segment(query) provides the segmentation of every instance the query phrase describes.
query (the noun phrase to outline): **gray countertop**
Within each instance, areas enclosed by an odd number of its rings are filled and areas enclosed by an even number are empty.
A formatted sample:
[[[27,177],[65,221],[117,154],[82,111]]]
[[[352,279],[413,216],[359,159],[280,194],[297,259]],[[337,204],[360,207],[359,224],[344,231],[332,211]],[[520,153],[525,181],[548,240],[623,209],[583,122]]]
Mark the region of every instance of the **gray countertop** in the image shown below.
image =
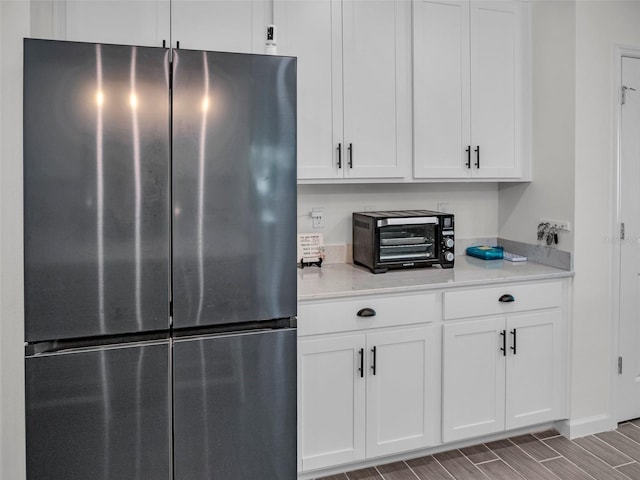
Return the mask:
[[[497,284],[506,282],[540,280],[569,277],[573,276],[573,272],[530,262],[510,262],[503,260],[494,260],[486,261],[463,255],[457,257],[454,269],[442,269],[438,267],[398,270],[392,270],[382,274],[372,274],[368,269],[350,264],[326,264],[321,267],[308,267],[298,270],[298,300],[302,301],[384,293],[398,293],[452,287]]]

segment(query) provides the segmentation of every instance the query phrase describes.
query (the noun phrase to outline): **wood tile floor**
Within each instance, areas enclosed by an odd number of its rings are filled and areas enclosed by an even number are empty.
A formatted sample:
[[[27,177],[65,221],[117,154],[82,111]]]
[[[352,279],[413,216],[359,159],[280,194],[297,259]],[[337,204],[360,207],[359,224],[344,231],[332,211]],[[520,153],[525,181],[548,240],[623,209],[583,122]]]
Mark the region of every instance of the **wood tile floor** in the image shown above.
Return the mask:
[[[553,430],[513,437],[508,439],[440,453],[403,462],[397,462],[326,477],[317,480],[522,480],[640,480],[640,419],[619,424],[616,431],[606,432],[569,441]]]

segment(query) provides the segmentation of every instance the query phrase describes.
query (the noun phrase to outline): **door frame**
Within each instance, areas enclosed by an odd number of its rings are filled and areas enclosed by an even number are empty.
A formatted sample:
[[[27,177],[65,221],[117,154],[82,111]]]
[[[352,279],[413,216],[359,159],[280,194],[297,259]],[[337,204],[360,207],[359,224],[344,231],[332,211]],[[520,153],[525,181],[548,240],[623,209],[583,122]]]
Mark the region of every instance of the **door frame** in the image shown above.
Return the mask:
[[[620,87],[622,80],[622,61],[623,57],[640,59],[640,46],[634,46],[615,44],[614,48],[612,98],[613,112],[613,154],[614,162],[612,174],[612,180],[611,201],[612,209],[610,217],[610,234],[609,238],[611,266],[610,308],[612,321],[610,346],[611,350],[610,364],[612,374],[610,378],[610,420],[614,429],[618,422],[618,386],[619,382],[618,367],[618,361],[620,344],[619,339],[621,316],[620,308],[621,264],[622,260],[621,251],[621,245],[622,241],[620,233],[621,217],[621,117],[621,92]]]

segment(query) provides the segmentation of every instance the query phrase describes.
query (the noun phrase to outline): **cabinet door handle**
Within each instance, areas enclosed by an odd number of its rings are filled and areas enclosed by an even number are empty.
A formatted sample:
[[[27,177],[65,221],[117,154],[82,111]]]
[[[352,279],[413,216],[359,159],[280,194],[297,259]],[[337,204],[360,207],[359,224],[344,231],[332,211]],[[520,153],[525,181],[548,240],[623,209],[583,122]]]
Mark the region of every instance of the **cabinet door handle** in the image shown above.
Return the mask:
[[[499,302],[506,303],[510,303],[515,301],[515,299],[513,295],[509,294],[504,294],[499,298]]]
[[[503,354],[503,356],[506,356],[506,330],[502,330],[500,333],[501,338],[502,336],[502,346],[500,349],[500,350]]]
[[[376,375],[376,346],[375,346],[371,349],[372,355],[372,363],[371,367],[373,375]]]
[[[365,377],[364,376],[364,348],[361,348],[359,351],[360,361],[360,365],[358,369],[361,378]]]
[[[466,148],[467,158],[466,166],[469,170],[471,167],[471,147],[470,145]]]
[[[350,143],[348,148],[349,154],[349,160],[348,165],[349,163],[349,168],[353,168],[353,145],[354,144]]]
[[[342,145],[343,144],[339,143],[337,149],[338,158],[337,165],[340,170],[342,167]]]
[[[516,329],[511,330],[511,334],[513,338],[512,345],[510,348],[515,356],[517,354],[516,347],[516,338],[517,332],[516,334]]]
[[[475,150],[475,154],[476,152],[477,158],[475,164],[476,168],[480,169],[480,147],[479,144]]]
[[[357,312],[357,316],[362,317],[372,317],[376,316],[376,312],[374,309],[366,307],[367,308],[363,308]]]

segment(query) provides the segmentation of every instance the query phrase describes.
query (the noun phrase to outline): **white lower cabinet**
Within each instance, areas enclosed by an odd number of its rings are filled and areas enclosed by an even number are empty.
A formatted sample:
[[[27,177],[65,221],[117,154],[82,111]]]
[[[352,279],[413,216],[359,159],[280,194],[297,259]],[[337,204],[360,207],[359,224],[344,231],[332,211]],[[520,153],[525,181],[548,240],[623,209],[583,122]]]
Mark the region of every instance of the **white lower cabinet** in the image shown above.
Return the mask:
[[[565,280],[547,280],[496,284],[486,287],[454,287],[415,293],[367,295],[301,302],[298,309],[298,462],[301,478],[311,478],[316,471],[348,464],[351,471],[372,459],[413,452],[418,456],[428,453],[430,447],[563,419],[567,414],[567,325],[565,311],[570,285]]]
[[[307,339],[299,341],[298,349],[299,427],[300,458],[303,470],[310,470],[359,460],[365,458],[365,399],[366,385],[358,370],[360,363],[361,350],[364,350],[364,339],[362,335],[348,335],[336,337]]]
[[[430,446],[439,442],[439,393],[440,355],[438,326],[413,326],[409,328],[398,328],[344,335],[322,335],[299,339],[299,452],[302,470],[307,471]]]
[[[535,285],[530,290],[525,286],[520,287],[520,295],[512,295],[513,300],[502,305],[496,302],[496,307],[511,312],[507,315],[448,322],[443,326],[443,442],[449,442],[561,419],[564,415],[564,383],[566,363],[562,329],[562,314],[560,308],[560,283]],[[524,304],[534,305],[539,300],[539,311],[522,311],[510,304],[517,302],[521,295]],[[558,289],[558,293],[549,297],[538,297],[540,287]],[[482,291],[482,297],[500,292],[507,292],[509,287]],[[445,293],[445,303],[462,298],[449,298]],[[472,309],[474,304],[471,300],[465,305]]]

